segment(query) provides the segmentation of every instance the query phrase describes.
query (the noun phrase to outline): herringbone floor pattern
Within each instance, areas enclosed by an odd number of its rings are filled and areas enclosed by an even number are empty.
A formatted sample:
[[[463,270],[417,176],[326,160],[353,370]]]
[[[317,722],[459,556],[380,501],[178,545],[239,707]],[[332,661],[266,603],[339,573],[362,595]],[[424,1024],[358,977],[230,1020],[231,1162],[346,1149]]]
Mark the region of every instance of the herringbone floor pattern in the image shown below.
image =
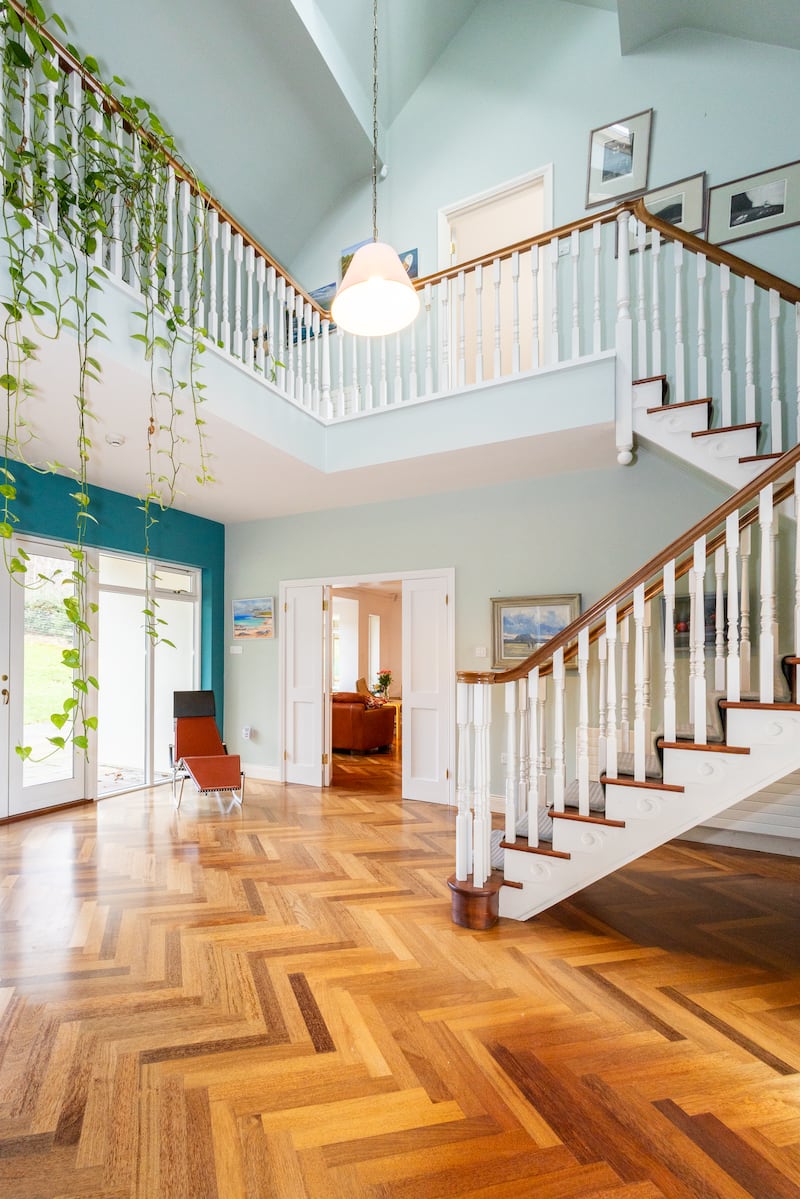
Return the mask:
[[[0,827],[0,1196],[10,1199],[522,1199],[658,1199],[796,1199],[800,1192],[800,868],[796,861],[676,842],[526,925],[505,921],[480,934],[452,926],[446,879],[453,867],[454,817],[446,810],[375,793],[375,782],[356,762],[347,782],[328,791],[252,783],[243,812],[187,792],[178,815],[165,788]]]

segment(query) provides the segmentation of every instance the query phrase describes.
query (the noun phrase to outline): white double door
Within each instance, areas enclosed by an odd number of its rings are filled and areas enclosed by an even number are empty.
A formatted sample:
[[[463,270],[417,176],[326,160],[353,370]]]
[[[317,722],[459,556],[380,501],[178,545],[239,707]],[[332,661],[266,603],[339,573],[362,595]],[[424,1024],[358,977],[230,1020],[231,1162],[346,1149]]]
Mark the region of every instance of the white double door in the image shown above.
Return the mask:
[[[64,703],[74,698],[73,672],[62,664],[62,651],[73,648],[73,632],[62,601],[75,593],[71,575],[77,564],[65,546],[25,539],[14,543],[14,554],[20,545],[29,558],[18,558],[27,571],[10,573],[7,567],[0,567],[0,819],[87,798],[86,757],[65,734],[65,748],[56,748],[49,739],[68,733],[51,722],[51,715],[64,713]],[[81,674],[94,674],[90,664]]]
[[[454,646],[452,591],[452,571],[402,577],[403,776],[402,797],[442,803],[451,802],[454,751],[453,736]],[[283,721],[284,775],[285,781],[323,787],[330,784],[330,585],[301,581],[281,585],[283,632]],[[353,580],[334,580],[337,586],[347,585]]]

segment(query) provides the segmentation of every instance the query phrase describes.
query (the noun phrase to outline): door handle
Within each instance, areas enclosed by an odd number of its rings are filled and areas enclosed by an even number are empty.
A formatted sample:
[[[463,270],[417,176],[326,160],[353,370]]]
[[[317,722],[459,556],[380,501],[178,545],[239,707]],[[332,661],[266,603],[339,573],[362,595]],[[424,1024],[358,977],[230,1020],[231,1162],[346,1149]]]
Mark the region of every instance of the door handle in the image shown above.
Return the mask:
[[[4,688],[0,691],[0,695],[2,698],[2,702],[5,706],[9,704],[10,694],[8,688]]]

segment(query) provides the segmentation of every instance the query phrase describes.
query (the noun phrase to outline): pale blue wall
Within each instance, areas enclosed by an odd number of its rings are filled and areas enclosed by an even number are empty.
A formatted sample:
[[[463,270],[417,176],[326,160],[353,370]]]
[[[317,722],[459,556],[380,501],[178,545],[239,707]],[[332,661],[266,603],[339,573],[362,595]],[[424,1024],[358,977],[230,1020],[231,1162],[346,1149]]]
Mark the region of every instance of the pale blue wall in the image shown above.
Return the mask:
[[[654,188],[705,169],[712,185],[798,159],[795,115],[800,107],[800,52],[691,30],[669,34],[625,58],[620,55],[616,13],[554,0],[483,0],[389,129],[387,145],[388,177],[379,190],[380,233],[401,249],[420,246],[420,274],[436,270],[436,210],[552,161],[556,225],[584,215],[589,130],[650,107],[654,109],[649,185]],[[290,265],[295,275],[310,288],[334,279],[339,249],[369,235],[370,200],[366,186],[335,209],[319,234]],[[730,248],[769,270],[800,282],[800,236],[795,228],[736,243]]]
[[[491,646],[491,596],[580,592],[585,608],[722,500],[727,491],[722,486],[641,449],[636,466],[566,474],[407,500],[381,500],[379,496],[361,506],[226,527],[226,576],[228,598],[277,594],[280,580],[386,573],[448,567],[455,567],[456,663],[462,669],[485,668],[492,660],[474,657],[475,646]],[[278,612],[276,640],[242,644],[243,654],[226,658],[226,733],[230,748],[251,763],[278,767],[278,682],[281,624]],[[248,723],[258,734],[249,744],[237,744],[239,728]]]

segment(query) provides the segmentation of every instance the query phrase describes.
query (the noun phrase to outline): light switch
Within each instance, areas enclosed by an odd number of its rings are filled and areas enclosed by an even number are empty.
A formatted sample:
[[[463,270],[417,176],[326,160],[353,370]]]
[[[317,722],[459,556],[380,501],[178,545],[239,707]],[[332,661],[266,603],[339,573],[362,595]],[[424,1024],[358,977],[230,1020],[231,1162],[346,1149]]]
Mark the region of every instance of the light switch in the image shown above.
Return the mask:
[[[487,655],[487,646],[477,646],[474,651],[475,657],[481,658],[485,658]]]
[[[232,655],[238,654],[242,654],[242,645],[229,645],[229,653]]]

